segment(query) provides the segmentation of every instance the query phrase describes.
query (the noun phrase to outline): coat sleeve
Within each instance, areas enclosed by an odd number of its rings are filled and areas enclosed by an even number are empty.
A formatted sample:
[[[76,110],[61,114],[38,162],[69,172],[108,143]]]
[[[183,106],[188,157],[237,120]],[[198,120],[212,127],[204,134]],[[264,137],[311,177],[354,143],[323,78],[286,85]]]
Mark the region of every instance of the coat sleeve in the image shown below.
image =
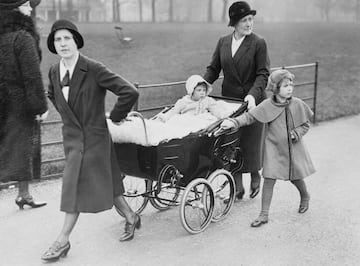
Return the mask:
[[[256,45],[256,52],[255,56],[256,66],[256,76],[255,81],[253,85],[249,91],[248,94],[253,96],[255,98],[256,104],[258,104],[265,90],[270,71],[270,60],[268,54],[267,46],[265,40],[261,38],[261,39],[257,40]]]
[[[36,48],[34,39],[29,33],[26,32],[19,34],[15,40],[15,48],[17,56],[18,62],[22,77],[23,85],[25,89],[26,97],[26,101],[27,107],[32,114],[36,115],[45,113],[47,110],[47,102],[42,79],[40,67],[40,60],[38,52]]]
[[[53,68],[51,67],[48,74],[49,83],[48,86],[47,96],[52,103],[56,109],[57,111],[58,109],[55,99],[54,92],[54,87],[52,82],[52,78],[51,76],[52,70]]]
[[[294,137],[294,142],[297,142],[309,131],[310,127],[310,122],[308,121],[298,127],[293,129],[291,132]]]
[[[246,112],[237,117],[229,119],[232,121],[233,121],[237,128],[253,124],[254,123],[257,121],[254,116],[253,116],[248,112]]]
[[[112,72],[102,64],[99,64],[96,73],[96,81],[99,86],[105,89],[109,90],[119,97],[110,113],[110,119],[114,122],[118,122],[124,119],[131,110],[133,106],[136,102],[139,96],[137,89],[128,81],[120,76]]]
[[[211,60],[210,64],[207,66],[206,71],[204,75],[204,79],[211,84],[218,79],[220,73],[222,68],[221,64],[220,55],[220,50],[222,39],[219,39]]]

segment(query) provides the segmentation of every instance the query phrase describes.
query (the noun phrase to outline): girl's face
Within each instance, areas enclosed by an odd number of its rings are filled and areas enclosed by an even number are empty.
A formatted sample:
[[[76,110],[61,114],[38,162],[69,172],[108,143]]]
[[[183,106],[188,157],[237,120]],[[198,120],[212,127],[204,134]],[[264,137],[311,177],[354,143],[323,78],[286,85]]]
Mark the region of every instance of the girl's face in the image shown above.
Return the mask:
[[[278,97],[283,100],[284,100],[288,99],[292,97],[293,89],[293,81],[287,78],[286,78],[282,80],[279,90]]]
[[[197,101],[198,101],[205,98],[207,93],[207,86],[204,84],[200,84],[196,86],[191,97],[192,100]]]
[[[56,32],[54,36],[54,44],[56,51],[58,55],[65,59],[70,59],[75,56],[78,50],[77,45],[73,37],[73,35],[69,30],[65,29],[61,29],[57,31]]]
[[[254,22],[254,16],[250,14],[246,16],[240,20],[235,24],[235,31],[241,36],[249,35],[252,33]]]
[[[30,6],[30,2],[28,1],[26,2],[20,6],[18,8],[21,13],[27,16],[30,16],[31,15],[32,7]]]

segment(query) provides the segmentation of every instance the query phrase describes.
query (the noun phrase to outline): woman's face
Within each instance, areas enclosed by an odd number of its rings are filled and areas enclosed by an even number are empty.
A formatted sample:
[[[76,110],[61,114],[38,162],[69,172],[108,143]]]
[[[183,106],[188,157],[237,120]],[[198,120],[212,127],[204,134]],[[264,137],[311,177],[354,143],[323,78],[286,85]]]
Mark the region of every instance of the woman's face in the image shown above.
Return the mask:
[[[207,88],[205,84],[200,84],[196,86],[194,90],[191,98],[193,99],[191,100],[198,101],[205,98],[207,93]]]
[[[279,90],[278,96],[282,99],[288,99],[292,97],[293,89],[293,81],[287,78],[285,78],[281,83]]]
[[[235,31],[241,36],[249,35],[252,33],[254,22],[254,16],[250,14],[244,17],[235,24]]]
[[[56,30],[54,37],[54,44],[56,51],[58,55],[65,59],[69,59],[75,56],[78,50],[77,45],[73,37],[73,35],[69,30],[65,29],[61,29],[57,31]]]
[[[28,1],[26,2],[20,6],[18,8],[20,12],[27,16],[30,16],[31,15],[32,7],[30,6],[30,2]]]

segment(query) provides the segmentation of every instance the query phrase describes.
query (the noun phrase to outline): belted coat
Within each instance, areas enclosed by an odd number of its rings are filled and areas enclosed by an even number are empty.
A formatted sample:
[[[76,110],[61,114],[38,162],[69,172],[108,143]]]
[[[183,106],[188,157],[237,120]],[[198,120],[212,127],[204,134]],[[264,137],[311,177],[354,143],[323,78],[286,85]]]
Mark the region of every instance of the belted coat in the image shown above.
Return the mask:
[[[64,149],[66,160],[66,165],[63,176],[61,203],[60,211],[71,212],[98,212],[112,208],[114,197],[122,194],[124,190],[122,182],[123,176],[119,168],[110,134],[108,130],[105,115],[105,97],[108,89],[118,96],[118,100],[111,112],[110,118],[114,121],[119,121],[124,118],[131,109],[138,97],[138,92],[133,85],[101,64],[80,54],[70,81],[70,88],[68,102],[64,98],[60,84],[60,76],[59,63],[51,67],[49,74],[49,85],[48,96],[60,114],[63,122],[62,130],[64,143]]]
[[[210,63],[207,68],[203,78],[211,84],[218,78],[222,69],[224,77],[222,84],[222,95],[228,97],[243,99],[249,94],[253,96],[257,105],[266,99],[265,89],[270,71],[270,61],[266,43],[264,39],[252,32],[251,34],[246,36],[233,57],[231,49],[232,39],[233,34],[225,36],[219,39]],[[264,126],[260,123],[256,123],[243,128],[242,134],[240,140],[244,155],[244,165],[241,170],[243,172],[253,172],[261,169],[262,165],[262,152],[264,137]]]

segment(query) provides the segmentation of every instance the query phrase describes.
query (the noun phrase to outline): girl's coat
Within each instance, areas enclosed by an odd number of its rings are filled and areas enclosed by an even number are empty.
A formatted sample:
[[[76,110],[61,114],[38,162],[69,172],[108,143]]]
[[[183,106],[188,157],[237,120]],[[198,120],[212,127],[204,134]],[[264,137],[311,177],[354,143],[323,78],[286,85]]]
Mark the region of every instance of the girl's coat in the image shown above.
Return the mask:
[[[264,152],[263,153],[263,177],[284,180],[294,180],[301,179],[310,175],[315,172],[314,167],[308,152],[303,142],[302,138],[308,131],[310,126],[309,122],[313,114],[310,108],[301,99],[294,97],[284,104],[276,102],[274,95],[273,97],[267,99],[244,115],[235,118],[236,126],[241,126],[253,123],[254,121],[258,121],[266,125]],[[291,140],[291,133],[295,135],[295,139]]]

